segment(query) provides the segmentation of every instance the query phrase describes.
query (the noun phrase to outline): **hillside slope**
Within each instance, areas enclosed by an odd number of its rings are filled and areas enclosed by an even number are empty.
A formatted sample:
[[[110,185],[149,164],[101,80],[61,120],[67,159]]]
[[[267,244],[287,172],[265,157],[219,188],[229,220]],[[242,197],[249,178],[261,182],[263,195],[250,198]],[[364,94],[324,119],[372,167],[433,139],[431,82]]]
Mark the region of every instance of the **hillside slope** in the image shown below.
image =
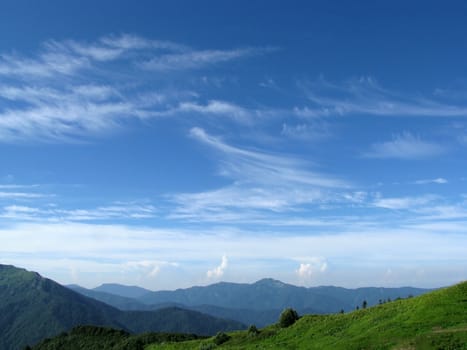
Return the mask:
[[[230,340],[223,344],[220,348],[229,349],[370,349],[467,349],[467,281],[455,286],[432,292],[419,297],[395,301],[374,307],[345,314],[304,316],[291,327],[282,329],[275,325],[264,329],[257,335],[240,332],[232,333]],[[165,349],[199,349],[205,343],[207,348],[213,339],[209,340],[166,344],[155,344],[147,348],[148,350]]]

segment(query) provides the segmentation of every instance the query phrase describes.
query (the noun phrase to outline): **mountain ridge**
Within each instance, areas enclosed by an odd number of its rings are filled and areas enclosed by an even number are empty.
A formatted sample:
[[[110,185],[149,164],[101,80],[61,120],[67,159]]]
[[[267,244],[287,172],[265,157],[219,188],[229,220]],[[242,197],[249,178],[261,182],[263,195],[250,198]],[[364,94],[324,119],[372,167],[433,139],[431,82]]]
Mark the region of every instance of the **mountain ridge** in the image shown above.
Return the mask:
[[[192,310],[187,310],[176,307],[172,307],[151,311],[122,311],[107,304],[80,294],[36,273],[10,265],[0,265],[0,350],[13,350],[20,349],[43,338],[52,336],[76,326],[85,324],[111,327],[135,333],[153,331],[195,333],[202,335],[214,334],[219,331],[241,329],[246,326],[238,322],[221,319]]]
[[[147,293],[139,298],[130,299],[112,295],[111,293],[103,294],[94,290],[76,289],[81,293],[112,305],[123,310],[152,310],[167,306],[176,306],[201,312],[216,317],[235,320],[247,324],[254,324],[260,327],[276,322],[282,310],[288,307],[293,307],[301,314],[316,314],[335,313],[341,310],[350,311],[361,305],[365,299],[368,306],[375,305],[385,300],[413,296],[425,293],[430,290],[410,287],[395,288],[373,287],[364,287],[353,289],[331,286],[307,287],[291,285],[271,278],[265,278],[252,283],[219,282],[206,286],[196,286],[184,289],[180,288],[172,291],[156,291]]]

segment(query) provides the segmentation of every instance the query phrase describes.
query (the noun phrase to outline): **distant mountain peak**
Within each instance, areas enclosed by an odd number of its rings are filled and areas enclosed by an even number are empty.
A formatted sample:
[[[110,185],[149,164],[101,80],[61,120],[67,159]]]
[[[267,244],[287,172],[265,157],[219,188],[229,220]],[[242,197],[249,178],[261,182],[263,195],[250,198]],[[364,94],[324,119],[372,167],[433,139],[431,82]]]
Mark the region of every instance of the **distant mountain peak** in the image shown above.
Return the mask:
[[[142,296],[152,291],[138,286],[133,286],[120,284],[116,283],[105,283],[93,289],[95,291],[104,292],[124,297],[133,298],[137,298]]]
[[[287,284],[279,280],[278,280],[271,278],[264,278],[254,283],[254,285],[265,285],[273,287],[282,287],[287,286]]]

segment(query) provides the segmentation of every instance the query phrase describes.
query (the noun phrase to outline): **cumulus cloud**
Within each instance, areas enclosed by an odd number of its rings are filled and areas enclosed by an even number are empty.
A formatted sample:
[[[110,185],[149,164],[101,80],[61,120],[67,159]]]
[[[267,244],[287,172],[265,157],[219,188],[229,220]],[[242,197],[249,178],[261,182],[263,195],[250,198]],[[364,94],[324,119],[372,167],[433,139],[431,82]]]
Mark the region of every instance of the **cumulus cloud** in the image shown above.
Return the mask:
[[[317,273],[322,273],[326,271],[327,269],[327,262],[324,258],[316,257],[312,257],[307,259],[307,261],[300,263],[300,265],[296,272],[301,279],[308,279],[312,277]]]
[[[223,276],[226,269],[228,265],[228,259],[226,255],[225,254],[222,256],[222,260],[220,265],[213,269],[207,271],[207,277],[210,279],[214,279],[219,278]]]

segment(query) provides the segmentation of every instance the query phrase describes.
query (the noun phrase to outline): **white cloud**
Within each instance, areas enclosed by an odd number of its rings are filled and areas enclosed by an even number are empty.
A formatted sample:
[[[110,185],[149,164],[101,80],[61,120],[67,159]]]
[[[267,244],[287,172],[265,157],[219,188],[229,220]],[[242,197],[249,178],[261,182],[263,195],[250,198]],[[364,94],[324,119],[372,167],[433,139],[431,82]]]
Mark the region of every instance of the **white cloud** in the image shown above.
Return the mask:
[[[61,222],[66,221],[88,221],[116,219],[142,219],[154,217],[156,213],[156,209],[152,205],[131,203],[115,203],[109,206],[102,206],[94,208],[80,209],[64,209],[56,206],[34,207],[14,205],[3,206],[0,210],[0,217],[9,219],[18,220],[49,221]]]
[[[109,225],[81,224],[69,222],[58,224],[21,224],[0,228],[0,263],[10,263],[31,268],[49,276],[69,265],[61,264],[64,259],[73,259],[76,270],[94,272],[87,277],[96,280],[96,272],[109,281],[135,281],[135,275],[157,274],[157,289],[164,288],[175,280],[186,286],[208,282],[205,274],[220,251],[229,251],[229,258],[236,260],[235,267],[229,268],[227,257],[211,272],[212,279],[229,270],[229,276],[239,276],[250,281],[265,277],[282,277],[289,281],[296,281],[297,271],[293,271],[283,261],[299,261],[305,274],[309,271],[308,264],[315,268],[315,281],[351,286],[366,284],[374,286],[374,275],[366,276],[373,268],[385,271],[389,265],[394,272],[422,266],[429,272],[433,272],[432,277],[423,279],[424,284],[438,284],[436,274],[443,271],[452,283],[465,277],[467,234],[467,226],[458,226],[457,231],[445,230],[443,226],[391,228],[385,223],[374,222],[372,226],[350,225],[344,223],[330,233],[316,235],[309,232],[269,231],[262,234],[250,231],[234,231],[218,228],[193,230],[152,228]],[[327,258],[319,261],[309,260],[310,256]],[[177,267],[167,264],[158,264],[158,262],[175,262]],[[332,261],[332,269],[326,269],[326,261]],[[398,283],[411,283],[409,274],[406,279]],[[61,280],[68,284],[67,276]],[[259,268],[252,270],[251,263]],[[170,273],[164,273],[166,267]]]
[[[301,279],[308,279],[313,278],[315,274],[320,273],[324,273],[327,269],[327,263],[324,258],[316,257],[312,257],[310,258],[306,258],[305,262],[300,263],[300,265],[296,272]]]
[[[32,199],[45,197],[46,195],[38,193],[22,192],[12,192],[0,191],[0,199]]]
[[[132,273],[142,274],[145,278],[155,278],[160,272],[163,267],[167,266],[178,267],[179,265],[178,263],[163,261],[145,260],[140,261],[128,261],[123,264],[123,269],[128,270]]]
[[[464,105],[447,104],[441,101],[405,93],[399,93],[383,88],[373,77],[362,77],[358,79],[352,79],[340,84],[334,84],[322,78],[314,82],[308,82],[300,86],[310,101],[313,105],[296,111],[304,116],[309,116],[313,117],[327,115],[364,114],[378,116],[410,116],[415,117],[419,116],[440,117],[454,116],[461,117],[467,116],[467,109]]]
[[[242,57],[265,53],[272,50],[258,48],[200,51],[177,43],[153,40],[126,34],[118,36],[106,36],[92,42],[81,42],[70,40],[45,42],[38,53],[30,57],[0,53],[0,76],[6,77],[0,87],[0,111],[0,142],[38,141],[43,142],[71,142],[118,130],[130,123],[145,121],[149,118],[181,116],[190,112],[204,115],[227,116],[238,122],[249,122],[251,114],[258,113],[226,101],[212,100],[205,104],[198,102],[199,94],[187,93],[164,83],[155,89],[153,83],[148,84],[146,77],[152,73],[141,69],[142,61],[152,56],[151,67],[163,65],[172,69],[182,69],[205,66],[211,63],[224,62]],[[110,61],[117,69],[109,68]]]
[[[142,67],[149,70],[162,71],[182,70],[199,68],[240,58],[267,53],[274,49],[269,48],[248,48],[244,49],[224,50],[194,50],[181,53],[163,55],[155,57],[141,64]]]
[[[256,179],[262,183],[267,183],[271,185],[288,183],[295,184],[303,184],[321,187],[338,188],[348,187],[348,184],[341,180],[335,179],[328,175],[324,175],[308,170],[306,162],[294,158],[286,155],[277,155],[269,153],[244,149],[229,145],[218,138],[210,135],[200,128],[194,128],[190,130],[190,135],[208,145],[222,154],[225,159],[223,163],[222,170],[222,175],[239,180],[247,181]]]
[[[308,204],[314,205],[334,200],[338,197],[343,200],[350,201],[342,196],[331,193],[332,190],[350,187],[345,181],[313,171],[307,162],[287,156],[254,150],[249,150],[227,144],[220,139],[210,135],[200,128],[192,128],[190,135],[207,145],[219,155],[220,175],[232,180],[232,183],[216,190],[194,193],[181,193],[172,196],[172,201],[176,203],[177,207],[170,217],[175,218],[183,218],[216,221],[220,219],[229,221],[236,220],[241,220],[261,217],[261,211],[270,211],[279,212],[297,209],[298,206]]]
[[[444,178],[435,178],[433,179],[424,179],[415,181],[414,184],[420,185],[429,184],[445,184],[449,182]]]
[[[424,141],[408,132],[404,132],[403,134],[395,135],[391,141],[373,144],[369,152],[364,153],[363,156],[369,158],[393,158],[410,160],[408,159],[422,159],[440,155],[446,150],[441,146],[437,144]]]
[[[415,210],[425,206],[439,198],[433,195],[424,195],[426,196],[412,197],[405,197],[383,198],[377,198],[372,204],[377,207],[396,210],[409,209]]]
[[[312,123],[305,123],[294,125],[290,125],[284,122],[282,126],[281,134],[287,137],[292,138],[306,140],[320,140],[329,137],[331,134],[330,129],[328,124],[323,122],[316,122]]]
[[[207,271],[207,277],[210,279],[215,279],[219,278],[223,276],[226,269],[228,265],[228,259],[226,255],[225,254],[222,256],[222,260],[220,265],[213,269]]]
[[[173,112],[193,112],[202,114],[213,115],[225,115],[234,119],[241,122],[245,123],[250,122],[251,112],[240,106],[230,103],[223,101],[213,100],[204,105],[198,103],[192,102],[184,102],[179,105]]]

